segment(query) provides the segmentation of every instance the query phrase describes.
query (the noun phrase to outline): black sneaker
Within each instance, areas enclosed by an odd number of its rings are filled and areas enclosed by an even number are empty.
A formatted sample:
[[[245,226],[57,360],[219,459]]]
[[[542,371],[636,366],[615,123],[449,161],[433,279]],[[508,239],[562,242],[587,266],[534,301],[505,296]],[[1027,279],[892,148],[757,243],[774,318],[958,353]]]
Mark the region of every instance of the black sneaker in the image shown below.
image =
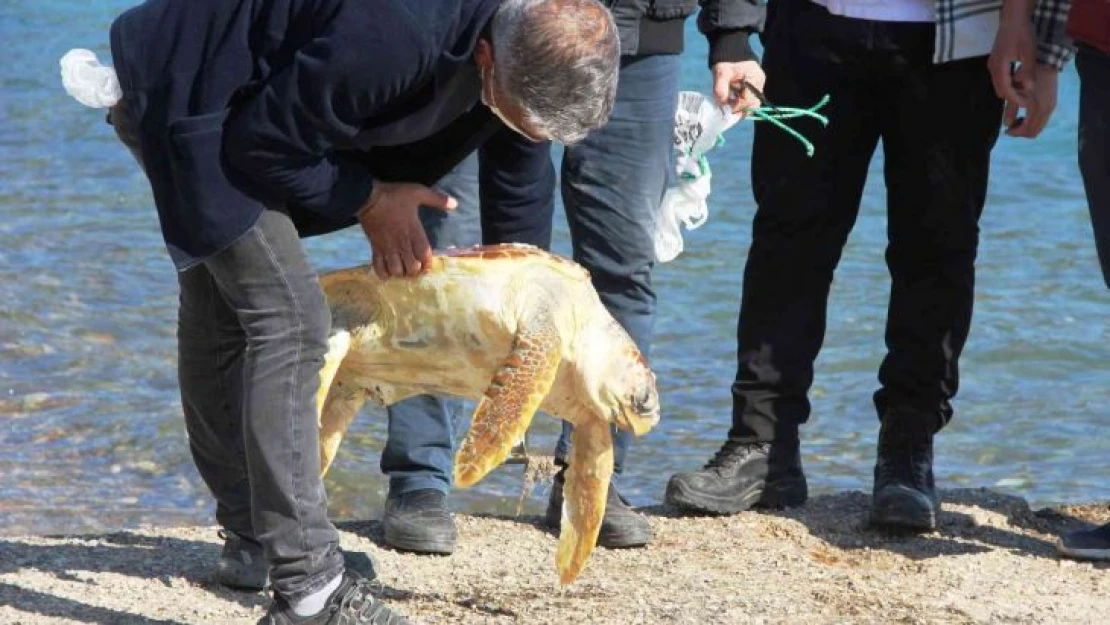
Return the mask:
[[[1110,560],[1110,522],[1101,526],[1091,529],[1072,532],[1063,535],[1057,545],[1057,550],[1061,555],[1073,558],[1087,560]]]
[[[447,555],[454,551],[457,541],[457,530],[453,518],[446,504],[446,493],[433,489],[423,489],[387,498],[383,520],[384,538],[387,545],[399,550],[420,553]]]
[[[619,493],[613,483],[609,484],[606,506],[596,545],[606,548],[628,548],[645,546],[652,539],[652,530],[650,524],[644,516],[636,512]],[[561,467],[555,477],[544,519],[544,526],[557,531],[560,527],[563,502],[564,473],[567,467]]]
[[[885,420],[879,435],[877,459],[874,471],[874,483],[871,516],[871,523],[892,528],[920,531],[930,531],[936,529],[940,505],[933,472],[933,434],[907,420],[900,423]]]
[[[246,591],[262,591],[268,584],[269,564],[261,545],[255,541],[230,531],[221,529],[218,534],[225,542],[215,569],[215,576],[218,583],[229,588]]]
[[[767,443],[744,443],[728,441],[701,470],[673,475],[666,486],[665,503],[679,509],[699,513],[731,514],[755,508],[780,508],[804,505],[808,495],[808,489],[801,463],[799,443],[771,445]]]
[[[328,599],[322,611],[315,615],[307,617],[298,616],[284,599],[276,595],[266,615],[256,625],[411,625],[410,621],[395,613],[371,593],[371,581],[347,570],[340,585]]]

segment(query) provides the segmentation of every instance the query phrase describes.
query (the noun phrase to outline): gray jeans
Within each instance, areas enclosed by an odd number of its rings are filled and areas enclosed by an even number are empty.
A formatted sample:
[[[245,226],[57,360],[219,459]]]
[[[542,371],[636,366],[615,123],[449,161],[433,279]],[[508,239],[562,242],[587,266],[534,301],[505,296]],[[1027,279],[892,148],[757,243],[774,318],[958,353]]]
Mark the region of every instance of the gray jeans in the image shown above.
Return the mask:
[[[179,275],[180,297],[178,334],[180,386],[191,450],[196,466],[217,501],[217,521],[225,528],[260,541],[271,564],[271,580],[275,591],[292,602],[318,589],[343,570],[338,533],[328,518],[326,494],[321,476],[315,397],[331,322],[324,295],[289,217],[270,209],[237,243]]]
[[[323,587],[344,569],[337,531],[328,518],[326,495],[321,476],[315,398],[330,329],[330,316],[322,290],[290,218],[279,212],[268,209],[245,235],[227,248],[179,275],[178,374],[190,450],[199,473],[216,499],[216,517],[220,526],[261,543],[271,564],[270,575],[274,591],[293,602]],[[122,141],[142,165],[138,138],[124,111],[113,109],[110,119]]]

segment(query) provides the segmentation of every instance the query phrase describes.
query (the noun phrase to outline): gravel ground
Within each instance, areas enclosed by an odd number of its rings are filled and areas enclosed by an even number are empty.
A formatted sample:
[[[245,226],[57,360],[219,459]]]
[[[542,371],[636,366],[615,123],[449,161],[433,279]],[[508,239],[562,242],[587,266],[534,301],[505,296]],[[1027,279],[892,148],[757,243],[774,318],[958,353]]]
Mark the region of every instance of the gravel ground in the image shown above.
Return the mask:
[[[583,575],[571,586],[559,589],[553,565],[555,537],[538,526],[538,519],[459,516],[460,546],[450,558],[401,554],[383,547],[378,522],[341,522],[343,547],[371,553],[380,562],[380,593],[393,607],[419,623],[906,623],[1110,623],[1110,566],[1058,559],[1053,545],[1057,533],[1110,519],[1110,506],[1092,505],[1032,511],[1023,499],[985,490],[944,491],[944,512],[938,532],[919,536],[898,536],[867,528],[867,495],[856,491],[813,498],[805,507],[774,513],[744,513],[728,517],[679,518],[665,508],[647,508],[656,539],[646,549],[596,551]],[[232,592],[213,585],[209,572],[221,546],[214,527],[144,528],[105,535],[0,537],[0,623],[25,624],[54,623],[254,623],[264,612],[268,595]]]

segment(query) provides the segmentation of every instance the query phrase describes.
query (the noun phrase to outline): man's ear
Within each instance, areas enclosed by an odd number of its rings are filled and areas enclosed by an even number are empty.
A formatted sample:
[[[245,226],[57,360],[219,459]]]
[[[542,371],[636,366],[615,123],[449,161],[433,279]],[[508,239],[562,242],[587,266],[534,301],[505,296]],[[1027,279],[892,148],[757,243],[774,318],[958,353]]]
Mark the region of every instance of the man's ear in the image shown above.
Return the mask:
[[[475,47],[474,56],[476,62],[481,70],[490,69],[493,65],[493,48],[491,43],[486,38],[479,38]]]

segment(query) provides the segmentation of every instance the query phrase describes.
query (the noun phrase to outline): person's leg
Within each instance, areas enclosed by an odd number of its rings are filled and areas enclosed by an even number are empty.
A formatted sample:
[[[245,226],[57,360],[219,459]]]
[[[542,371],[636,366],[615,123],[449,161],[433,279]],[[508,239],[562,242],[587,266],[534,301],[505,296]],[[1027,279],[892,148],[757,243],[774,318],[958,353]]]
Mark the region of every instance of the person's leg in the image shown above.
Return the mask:
[[[286,216],[268,211],[243,238],[208,261],[180,274],[179,341],[179,380],[191,452],[199,472],[217,499],[217,521],[227,530],[216,572],[220,584],[257,591],[266,585],[269,567],[275,571],[274,599],[261,622],[273,625],[314,622],[336,618],[408,623],[372,595],[373,559],[338,552],[338,534],[327,519],[326,498],[319,472],[319,447],[315,398],[330,319],[322,291],[302,249],[295,228]],[[125,102],[112,108],[107,120],[144,170],[140,136]]]
[[[236,316],[223,299],[208,269],[202,264],[179,274],[180,295],[178,327],[178,378],[191,454],[200,474],[217,500],[216,519],[220,526],[241,536],[253,538],[250,504],[250,489],[243,446],[242,396],[243,360],[247,341]]]
[[[1076,66],[1080,80],[1079,144],[1078,157],[1080,170],[1084,184],[1099,258],[1105,283],[1110,287],[1110,120],[1106,117],[1110,107],[1110,55],[1089,47],[1080,45],[1076,55]],[[1110,522],[1099,527],[1067,533],[1061,536],[1057,548],[1061,555],[1075,558],[1097,560],[1110,560]]]
[[[266,586],[269,566],[252,526],[250,488],[243,445],[243,362],[247,340],[236,316],[224,300],[209,270],[202,264],[178,275],[180,287],[178,329],[178,378],[191,454],[198,471],[217,501],[216,516],[225,544],[216,566],[216,580],[225,586],[249,590],[260,590]]]
[[[344,570],[337,531],[328,518],[324,486],[320,473],[318,430],[315,400],[330,324],[330,316],[323,293],[291,221],[279,212],[266,210],[249,232],[229,247],[203,262],[222,298],[235,315],[246,337],[246,350],[243,357],[242,396],[243,439],[250,490],[252,527],[271,565],[270,573],[274,591],[287,601],[295,602],[331,584]]]
[[[1078,137],[1078,160],[1087,198],[1098,256],[1105,284],[1110,287],[1110,116],[1110,55],[1093,48],[1080,45],[1076,57],[1076,66],[1080,79],[1080,107]]]
[[[609,313],[623,326],[645,357],[649,359],[657,301],[651,275],[654,262],[653,230],[659,206],[669,180],[673,178],[673,131],[681,62],[677,55],[623,57],[613,113],[606,125],[564,151],[562,167],[562,195],[572,240],[574,260],[590,271],[592,282]],[[622,500],[613,484],[598,544],[610,547],[638,546],[650,541],[650,526]],[[633,435],[614,427],[614,481],[620,476]],[[571,426],[565,422],[554,454],[563,467],[569,455]],[[549,505],[548,524],[556,525],[561,513],[561,489],[555,488]]]
[[[421,218],[433,247],[439,249],[479,244],[528,243],[546,249],[550,246],[555,176],[547,144],[530,144],[507,128],[497,133],[434,186],[458,199],[458,209],[447,213],[422,208]],[[390,476],[390,490],[383,521],[386,542],[397,549],[427,553],[451,553],[457,541],[456,530],[446,504],[446,494],[450,488],[453,463],[454,433],[464,405],[460,400],[445,397],[418,396],[389,407],[389,434],[381,463],[382,471]]]
[[[216,518],[224,544],[215,568],[216,582],[231,588],[255,591],[263,589],[268,581],[268,563],[251,525],[249,482],[247,478],[242,438],[242,361],[246,340],[238,321],[218,293],[210,273],[201,265],[179,275],[178,375],[186,429],[195,466],[216,500]],[[141,167],[145,169],[137,124],[132,117],[129,100],[124,99],[109,110],[107,121]]]
[[[388,407],[388,436],[380,461],[381,471],[389,477],[389,490],[382,519],[385,543],[394,548],[419,553],[450,554],[457,544],[457,531],[447,504],[447,494],[451,488],[455,429],[463,408],[463,402],[457,398],[423,395],[404,400]],[[478,157],[475,151],[435,185],[437,189],[456,198],[459,206],[448,213],[421,206],[420,217],[432,246],[436,250],[474,245],[480,242],[478,187]]]
[[[870,22],[833,16],[820,6],[807,3],[773,3],[765,54],[766,96],[777,105],[806,108],[829,94],[829,103],[821,112],[831,120],[826,128],[806,117],[790,121],[792,127],[811,140],[816,149],[811,158],[796,139],[769,123],[755,122],[752,162],[752,189],[757,206],[746,265],[738,321],[738,369],[733,386],[733,422],[725,444],[701,470],[673,475],[667,487],[666,503],[695,512],[734,513],[756,506],[778,507],[803,504],[808,494],[800,459],[799,428],[809,418],[810,406],[807,394],[813,380],[814,363],[824,339],[829,291],[844,245],[856,219],[867,174],[880,132],[873,97],[876,87]]]
[[[533,143],[507,128],[498,132],[479,148],[479,167],[482,243],[489,245],[512,243],[530,244],[545,250],[550,250],[557,178],[550,153],[551,142]]]
[[[890,25],[883,30],[890,47],[897,49],[889,64],[894,75],[882,91],[883,140],[888,201],[888,245],[885,258],[892,278],[886,333],[888,352],[879,370],[880,388],[873,397],[881,425],[875,471],[872,518],[875,523],[918,529],[935,529],[939,505],[932,471],[933,437],[953,416],[950,401],[958,389],[958,362],[971,325],[980,216],[985,202],[991,151],[998,137],[1003,104],[994,91],[984,57],[936,65],[933,61],[933,29]],[[941,109],[958,110],[959,115],[936,115]]]

